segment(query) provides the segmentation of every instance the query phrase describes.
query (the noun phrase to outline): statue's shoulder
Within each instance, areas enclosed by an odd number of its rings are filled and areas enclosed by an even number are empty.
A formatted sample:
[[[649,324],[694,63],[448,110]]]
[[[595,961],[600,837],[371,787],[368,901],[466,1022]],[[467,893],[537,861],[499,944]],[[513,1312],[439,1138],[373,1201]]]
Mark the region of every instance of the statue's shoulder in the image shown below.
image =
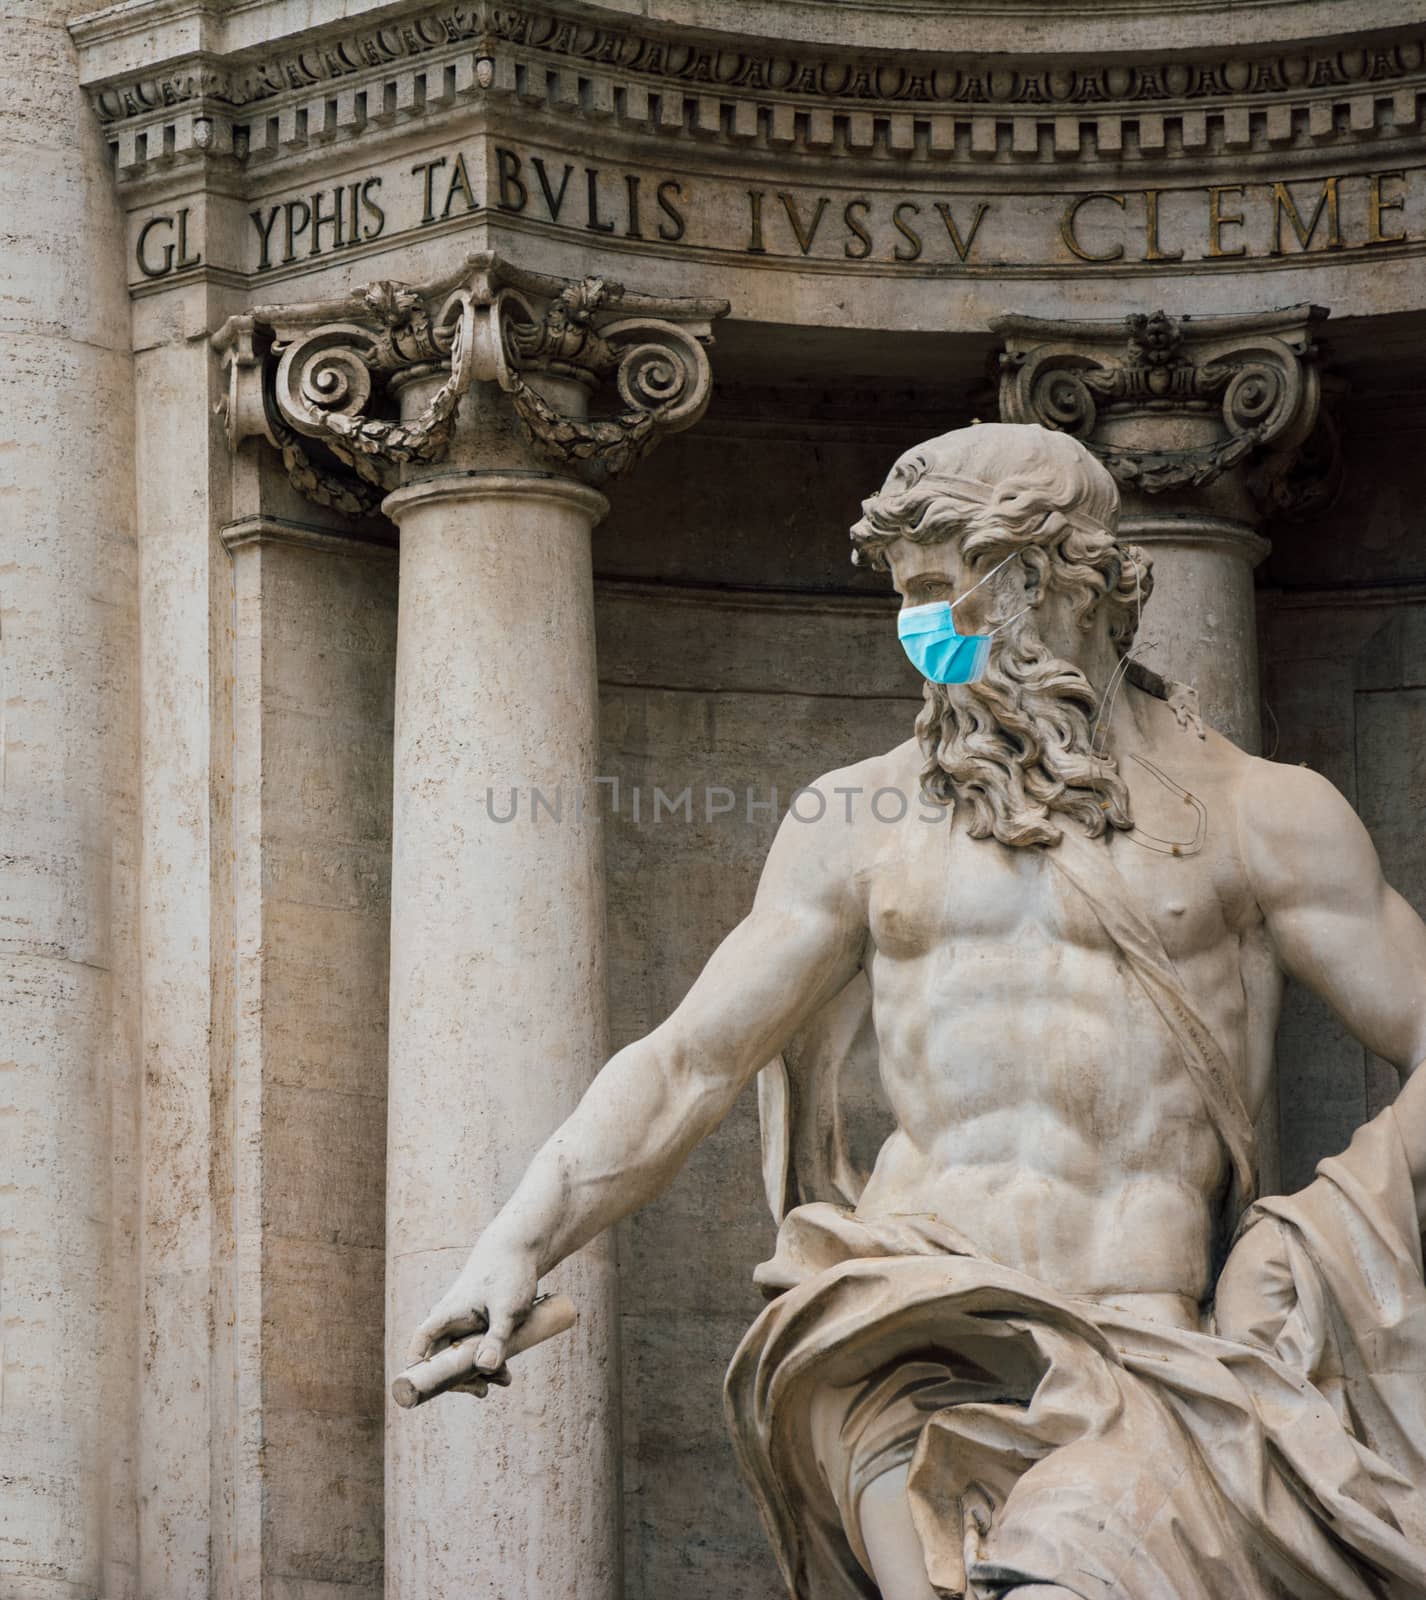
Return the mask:
[[[1151,749],[1166,771],[1205,800],[1212,815],[1226,805],[1239,845],[1249,860],[1264,856],[1301,865],[1311,852],[1333,849],[1362,831],[1354,808],[1326,776],[1303,764],[1282,762],[1250,754],[1206,724],[1178,725],[1162,710]]]
[[[906,808],[894,804],[894,810],[909,809],[918,794],[921,757],[914,739],[888,752],[832,770],[808,782],[788,797],[786,810],[765,864],[762,892],[834,904],[850,912],[864,912],[866,880],[876,853],[872,821],[887,810],[887,790],[898,790],[907,796]],[[881,814],[874,809],[880,795]]]
[[[1271,899],[1279,889],[1341,875],[1352,878],[1374,867],[1375,857],[1367,832],[1353,806],[1328,778],[1306,765],[1273,761],[1237,752],[1235,790],[1238,841],[1251,876]]]
[[[808,791],[815,791],[824,797],[830,806],[836,798],[843,811],[848,793],[855,798],[868,797],[882,789],[895,789],[906,793],[909,802],[914,802],[919,792],[920,776],[926,760],[914,736],[887,751],[824,774],[806,786]]]
[[[1271,792],[1282,773],[1290,788],[1293,774],[1303,770],[1249,754],[1197,715],[1196,703],[1189,716],[1160,694],[1140,703],[1148,712],[1149,747],[1156,759],[1191,788],[1251,799]]]
[[[1220,740],[1227,752],[1221,763],[1231,778],[1241,814],[1248,820],[1275,827],[1330,825],[1345,815],[1356,816],[1347,800],[1327,777],[1303,763],[1287,763],[1247,754],[1225,740]]]

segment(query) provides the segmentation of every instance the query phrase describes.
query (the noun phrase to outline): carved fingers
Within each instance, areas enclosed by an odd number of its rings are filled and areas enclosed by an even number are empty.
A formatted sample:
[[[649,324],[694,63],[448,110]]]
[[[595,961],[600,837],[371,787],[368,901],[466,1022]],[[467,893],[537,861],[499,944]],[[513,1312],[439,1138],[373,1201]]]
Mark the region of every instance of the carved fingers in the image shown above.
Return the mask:
[[[486,1334],[477,1350],[477,1366],[483,1376],[501,1369],[512,1332],[527,1316],[535,1300],[538,1283],[534,1262],[522,1253],[480,1241],[459,1277],[415,1331],[407,1355],[412,1364],[426,1359],[456,1339],[473,1334]]]

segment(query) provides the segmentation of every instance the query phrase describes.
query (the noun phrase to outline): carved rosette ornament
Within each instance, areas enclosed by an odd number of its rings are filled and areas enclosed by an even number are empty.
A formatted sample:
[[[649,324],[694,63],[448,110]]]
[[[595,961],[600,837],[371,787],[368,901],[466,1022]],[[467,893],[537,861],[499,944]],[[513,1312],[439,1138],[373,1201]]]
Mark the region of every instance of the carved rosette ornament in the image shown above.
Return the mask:
[[[1149,495],[1204,488],[1239,466],[1249,468],[1253,494],[1286,510],[1320,502],[1337,480],[1330,425],[1322,416],[1316,328],[1327,312],[1305,304],[1256,317],[1173,318],[1163,311],[1131,315],[1122,322],[1074,323],[1008,315],[991,325],[1006,341],[999,359],[1001,417],[1008,422],[1032,422],[1071,433],[1092,449],[1123,488]],[[1317,450],[1301,451],[1315,428]],[[1304,476],[1304,457],[1317,462],[1317,469]]]
[[[227,321],[214,337],[229,379],[222,407],[231,445],[262,435],[280,452],[293,485],[314,502],[353,516],[375,511],[407,465],[440,461],[448,446],[460,399],[476,381],[496,384],[506,395],[532,448],[594,485],[620,476],[665,436],[694,424],[706,409],[711,393],[711,323],[728,310],[725,302],[662,299],[629,293],[620,285],[595,278],[575,282],[517,269],[489,252],[470,257],[456,275],[422,287],[380,281],[333,302],[256,307]],[[607,407],[592,414],[568,415],[535,386],[542,375],[573,384]],[[443,371],[448,374],[415,417],[401,417],[397,393],[404,383]]]

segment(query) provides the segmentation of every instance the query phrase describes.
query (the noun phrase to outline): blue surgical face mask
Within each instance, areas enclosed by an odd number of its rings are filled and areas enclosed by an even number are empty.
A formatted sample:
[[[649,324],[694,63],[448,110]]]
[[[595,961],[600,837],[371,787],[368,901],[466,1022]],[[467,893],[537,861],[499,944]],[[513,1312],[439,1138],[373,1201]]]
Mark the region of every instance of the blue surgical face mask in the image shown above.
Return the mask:
[[[954,626],[953,611],[1021,552],[1013,551],[979,580],[970,590],[953,602],[939,601],[902,609],[898,619],[898,633],[907,655],[919,672],[928,680],[945,685],[972,683],[983,677],[994,636],[1029,609],[1028,605],[1000,623],[986,635],[960,635]]]

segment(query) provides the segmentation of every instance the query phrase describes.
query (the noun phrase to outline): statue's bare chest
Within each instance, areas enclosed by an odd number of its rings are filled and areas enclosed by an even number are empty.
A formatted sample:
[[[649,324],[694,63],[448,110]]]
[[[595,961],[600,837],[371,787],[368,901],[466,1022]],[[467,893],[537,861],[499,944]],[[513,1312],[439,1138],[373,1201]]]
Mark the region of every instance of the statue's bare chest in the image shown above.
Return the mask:
[[[1089,894],[1080,892],[1054,866],[1045,847],[1006,847],[993,839],[975,840],[954,822],[929,823],[912,819],[881,841],[867,884],[868,927],[876,956],[893,961],[916,961],[933,954],[950,955],[976,949],[1021,950],[1027,960],[1043,961],[1056,950],[1112,951],[1112,943],[1090,899],[1095,894],[1126,896],[1153,927],[1172,958],[1189,961],[1233,944],[1253,912],[1230,828],[1212,829],[1212,807],[1205,822],[1199,809],[1185,807],[1179,817],[1147,804],[1136,808],[1137,829],[1075,852],[1076,876]]]

